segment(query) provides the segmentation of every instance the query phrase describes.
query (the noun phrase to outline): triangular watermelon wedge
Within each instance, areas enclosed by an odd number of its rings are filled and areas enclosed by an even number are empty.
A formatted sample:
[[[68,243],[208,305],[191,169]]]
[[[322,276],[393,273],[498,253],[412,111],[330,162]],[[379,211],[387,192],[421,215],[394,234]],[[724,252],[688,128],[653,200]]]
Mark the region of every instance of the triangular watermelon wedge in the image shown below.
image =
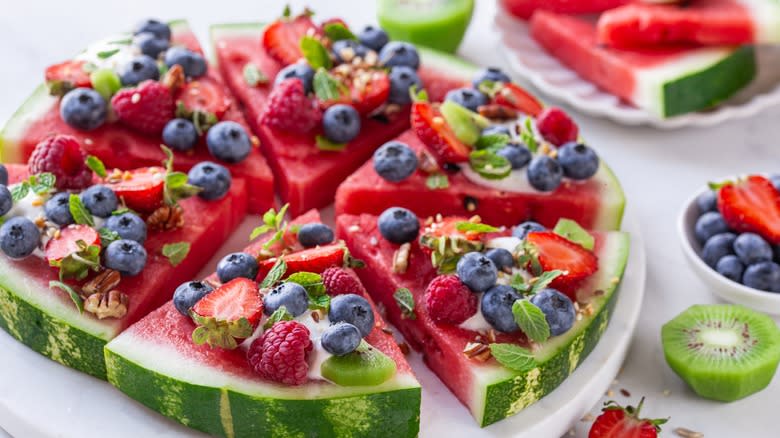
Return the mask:
[[[635,0],[502,0],[502,4],[505,9],[513,15],[519,18],[527,20],[532,16],[535,11],[542,10],[565,14],[584,14],[601,12],[627,4]]]

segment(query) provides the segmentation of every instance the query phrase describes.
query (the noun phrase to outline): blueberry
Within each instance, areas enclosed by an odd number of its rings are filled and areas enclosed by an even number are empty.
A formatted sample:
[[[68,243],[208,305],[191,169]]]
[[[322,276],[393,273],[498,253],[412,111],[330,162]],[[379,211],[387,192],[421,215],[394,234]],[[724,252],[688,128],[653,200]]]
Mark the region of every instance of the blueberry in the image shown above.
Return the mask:
[[[717,212],[717,196],[715,191],[711,190],[707,190],[699,195],[696,199],[696,203],[699,210],[699,215],[709,212]]]
[[[479,91],[471,88],[460,88],[449,91],[446,95],[445,100],[450,100],[474,112],[478,112],[478,107],[488,103],[488,97]]]
[[[497,151],[496,154],[505,158],[509,161],[513,169],[515,170],[524,168],[532,160],[532,154],[525,146],[518,144],[508,144]]]
[[[513,228],[512,233],[513,236],[518,238],[524,240],[530,232],[537,232],[546,231],[546,227],[536,222],[532,221],[527,221],[520,224]]]
[[[40,232],[37,226],[28,218],[21,216],[11,218],[4,222],[0,228],[0,249],[10,258],[17,259],[26,257],[33,253],[38,246],[40,239]]]
[[[338,40],[332,43],[332,51],[337,63],[351,62],[354,57],[365,58],[370,49],[368,47],[364,46],[355,40],[347,39],[345,40]]]
[[[390,85],[390,91],[388,99],[388,103],[393,103],[401,105],[411,104],[412,99],[410,93],[410,88],[414,85],[418,91],[422,88],[422,83],[416,71],[410,67],[406,66],[397,66],[392,68],[389,75]]]
[[[199,135],[193,122],[187,119],[177,118],[169,121],[165,126],[162,133],[163,142],[172,149],[179,151],[187,151],[192,149],[195,145],[198,139]]]
[[[593,149],[581,143],[569,142],[559,148],[557,159],[563,169],[564,176],[576,180],[583,180],[588,179],[597,173],[599,166],[599,158]]]
[[[378,52],[389,42],[388,34],[381,28],[369,25],[365,27],[357,36],[361,44],[369,48]]]
[[[497,280],[497,268],[493,261],[484,254],[477,252],[469,252],[459,259],[456,268],[457,274],[461,281],[469,287],[474,292],[482,292],[494,286]]]
[[[0,217],[6,214],[10,211],[13,206],[13,201],[11,193],[5,184],[0,184]]]
[[[387,240],[393,243],[400,244],[410,242],[416,239],[419,231],[419,219],[414,213],[407,209],[399,207],[391,207],[384,211],[378,218],[378,227],[381,235]]]
[[[576,314],[574,306],[570,298],[555,289],[549,288],[545,288],[538,292],[530,298],[530,302],[542,310],[550,328],[550,334],[553,336],[558,336],[568,331],[573,325]]]
[[[513,287],[505,285],[496,285],[486,291],[482,297],[481,304],[481,311],[485,319],[492,327],[501,332],[510,333],[519,331],[519,327],[515,321],[512,309],[514,302],[521,298]]]
[[[773,251],[771,246],[758,234],[746,232],[738,236],[734,243],[734,251],[741,261],[746,265],[752,265],[760,262],[771,261],[773,257]]]
[[[378,175],[384,179],[391,182],[399,182],[404,180],[411,176],[416,170],[418,166],[418,158],[414,151],[406,144],[396,141],[391,141],[386,143],[376,150],[373,155],[373,166]]]
[[[191,78],[197,78],[206,74],[207,68],[207,64],[204,57],[198,53],[183,47],[174,47],[166,51],[164,61],[167,67],[170,68],[176,65],[180,65],[182,68],[186,77]]]
[[[158,80],[160,77],[160,72],[156,60],[146,55],[141,55],[134,58],[130,61],[119,68],[119,74],[120,80],[123,86],[134,86],[146,80]]]
[[[199,281],[190,281],[182,284],[176,288],[173,297],[173,303],[178,312],[185,316],[189,316],[190,309],[195,306],[195,304],[208,294],[214,290],[208,283]]]
[[[102,185],[95,185],[90,187],[81,193],[80,196],[81,201],[85,207],[92,215],[103,218],[106,218],[110,216],[112,212],[116,210],[118,206],[118,201],[114,191],[107,187]]]
[[[197,195],[206,200],[216,200],[225,196],[231,187],[232,179],[230,171],[225,167],[216,163],[205,161],[197,164],[188,172],[188,183],[202,189]]]
[[[293,78],[297,78],[301,80],[306,94],[313,92],[313,79],[315,72],[307,63],[300,62],[300,63],[291,64],[281,69],[275,77],[274,86],[276,86],[286,79]]]
[[[168,24],[155,19],[146,19],[136,25],[134,32],[136,35],[140,33],[147,32],[154,34],[158,38],[170,41],[171,37],[171,30]]]
[[[293,317],[297,317],[307,311],[309,302],[308,296],[304,287],[296,283],[290,282],[284,282],[273,288],[264,298],[264,311],[266,315],[270,315],[281,307],[284,306]]]
[[[217,159],[230,163],[237,163],[243,161],[249,154],[251,150],[251,141],[244,127],[238,123],[231,121],[223,121],[216,124],[208,130],[206,137],[207,145],[210,153]]]
[[[0,184],[7,185],[8,185],[8,172],[6,166],[2,164],[0,164]]]
[[[726,255],[717,262],[715,268],[717,272],[735,282],[741,283],[743,274],[745,267],[738,257],[734,255]]]
[[[320,341],[323,349],[332,354],[338,356],[342,356],[350,353],[356,350],[361,341],[362,337],[360,332],[357,327],[349,323],[342,322],[329,326],[323,333]]]
[[[360,116],[355,108],[349,105],[343,104],[335,104],[324,111],[322,122],[325,137],[331,141],[337,143],[346,143],[352,140],[359,134],[361,126]]]
[[[133,213],[127,212],[120,215],[113,215],[108,218],[105,223],[106,228],[115,232],[123,239],[131,240],[142,243],[146,240],[147,234],[147,227],[145,221],[135,214]]]
[[[472,81],[472,83],[475,89],[478,89],[479,85],[484,81],[501,82],[512,82],[508,75],[498,68],[494,67],[487,67],[487,68],[480,70],[476,75]]]
[[[495,124],[497,125],[491,125],[486,128],[482,129],[480,136],[485,137],[483,136],[496,135],[505,135],[511,138],[512,137],[511,132],[507,126],[501,125]]]
[[[407,66],[417,70],[420,62],[418,53],[414,45],[405,42],[393,41],[386,44],[379,52],[379,60],[381,64],[387,67],[403,66]]]
[[[491,260],[495,266],[497,270],[502,270],[502,271],[510,269],[515,265],[513,256],[511,252],[503,248],[495,248],[488,250],[484,255]]]
[[[140,48],[141,53],[155,59],[157,59],[161,53],[168,49],[169,45],[169,41],[166,39],[159,38],[154,34],[150,32],[143,32],[136,35],[133,39],[133,44]]]
[[[125,276],[133,276],[139,274],[145,266],[147,261],[147,251],[141,244],[133,240],[120,239],[109,244],[104,253],[104,264],[106,268],[112,269],[118,271]]]
[[[701,244],[705,243],[709,238],[717,234],[728,232],[729,228],[721,214],[717,212],[707,212],[700,216],[695,223],[694,232],[695,236],[699,242]]]
[[[108,105],[106,101],[99,93],[92,89],[88,88],[77,88],[68,92],[62,99],[60,105],[60,115],[63,121],[70,126],[76,129],[84,131],[90,131],[99,127],[105,123],[108,113]]]
[[[563,175],[563,170],[560,164],[554,159],[546,155],[539,155],[531,160],[527,170],[527,179],[531,186],[540,191],[547,192],[555,190],[561,183]]]
[[[256,258],[248,253],[240,252],[236,252],[227,255],[220,260],[217,266],[217,275],[221,283],[226,283],[236,278],[246,278],[251,280],[255,280],[258,274],[259,266]]]
[[[70,193],[66,192],[59,192],[51,197],[44,205],[44,213],[48,221],[52,222],[60,226],[68,225],[74,223],[74,220],[70,211],[69,205]]]
[[[780,174],[774,174],[770,176],[770,180],[775,188],[776,190],[780,191]]]
[[[727,255],[734,254],[733,248],[733,244],[737,237],[735,234],[726,232],[714,235],[707,240],[702,250],[701,256],[704,262],[711,267],[714,268],[720,259]]]
[[[374,315],[373,310],[367,300],[361,296],[354,294],[343,294],[335,296],[331,299],[329,311],[329,319],[331,323],[345,322],[353,325],[358,328],[362,337],[366,336],[373,330],[374,324]]]
[[[334,240],[334,232],[330,227],[322,223],[309,223],[301,226],[298,232],[298,240],[306,249],[320,245],[326,245],[330,243]]]
[[[780,292],[780,265],[773,262],[761,262],[747,267],[742,278],[744,285],[756,289],[773,292]]]

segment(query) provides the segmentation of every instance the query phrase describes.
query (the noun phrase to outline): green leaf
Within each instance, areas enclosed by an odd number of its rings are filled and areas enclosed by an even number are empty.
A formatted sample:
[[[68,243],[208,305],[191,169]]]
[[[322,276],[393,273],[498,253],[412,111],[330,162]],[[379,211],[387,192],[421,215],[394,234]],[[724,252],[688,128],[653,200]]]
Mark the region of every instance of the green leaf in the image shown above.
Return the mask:
[[[595,238],[575,221],[569,219],[561,218],[557,223],[553,230],[553,232],[573,242],[578,244],[587,250],[592,251],[595,245]]]
[[[79,311],[79,313],[83,313],[84,309],[83,304],[83,300],[79,294],[69,285],[59,281],[53,280],[49,282],[49,288],[58,288],[66,292],[74,303]]]
[[[510,137],[504,134],[488,134],[490,135],[481,136],[477,141],[474,146],[477,150],[481,150],[485,149],[495,151],[509,144],[511,140]]]
[[[343,82],[323,68],[319,68],[316,72],[313,79],[313,89],[315,94],[319,100],[324,101],[337,100],[348,93],[349,89]]]
[[[320,68],[330,69],[332,66],[332,62],[329,54],[327,50],[320,41],[310,36],[304,36],[300,42],[300,47],[304,57],[311,67],[316,70]]]
[[[286,213],[289,208],[289,204],[290,203],[286,204],[275,214],[274,219],[274,224],[277,229],[282,227]]]
[[[289,4],[286,4],[283,10],[282,17],[285,18],[290,18],[291,16],[291,9]]]
[[[120,51],[118,48],[117,49],[113,49],[104,51],[101,51],[97,53],[97,57],[101,59],[106,59],[111,57]]]
[[[12,201],[17,202],[25,198],[29,194],[30,190],[30,186],[28,182],[24,181],[11,187],[10,191],[12,196]]]
[[[524,277],[520,273],[516,273],[511,277],[510,282],[510,286],[521,293],[526,294],[530,289],[530,285],[526,282]]]
[[[251,87],[255,87],[262,84],[266,84],[269,82],[269,78],[253,63],[249,62],[244,67],[243,72],[244,82]]]
[[[418,89],[417,85],[415,84],[410,87],[409,92],[413,103],[414,102],[427,102],[429,98],[426,89]]]
[[[200,192],[203,188],[188,184],[188,175],[182,172],[170,171],[170,170],[166,172],[164,183],[164,200],[167,205],[176,205],[179,201],[193,196]]]
[[[449,181],[447,175],[442,173],[436,173],[429,175],[426,179],[426,187],[432,190],[441,189],[445,189],[449,187]]]
[[[72,216],[76,224],[87,225],[94,228],[94,222],[92,216],[83,204],[78,194],[70,194],[69,199],[69,209]]]
[[[315,138],[315,142],[318,149],[325,151],[341,151],[345,149],[347,145],[346,143],[336,143],[332,142],[325,137],[321,135],[317,135]]]
[[[520,135],[522,141],[532,153],[536,153],[538,149],[539,145],[534,133],[532,122],[530,117],[525,119],[524,128],[521,130]]]
[[[277,260],[269,272],[263,280],[260,285],[261,288],[267,288],[271,287],[279,281],[284,275],[287,269],[287,265],[282,258],[278,258]]]
[[[308,272],[298,272],[289,276],[285,281],[298,284],[304,287],[311,298],[325,295],[325,289],[321,275],[316,273]]]
[[[272,230],[272,227],[271,227],[267,225],[263,225],[258,227],[254,228],[250,235],[249,240],[253,240],[261,235],[266,233]]]
[[[166,257],[172,266],[178,266],[187,256],[190,250],[191,246],[190,242],[182,241],[183,242],[170,243],[164,245],[161,251],[162,255]]]
[[[543,342],[550,337],[550,328],[545,316],[541,309],[526,299],[518,299],[513,303],[512,310],[515,321],[523,332],[532,340],[536,342]]]
[[[89,155],[86,160],[86,164],[94,173],[103,178],[107,176],[106,168],[103,162],[97,157],[93,155]]]
[[[492,356],[503,366],[511,370],[519,372],[525,372],[529,371],[537,366],[536,361],[531,351],[513,344],[501,343],[492,343],[490,346]]]
[[[83,280],[88,274],[90,269],[97,271],[100,269],[100,255],[101,247],[96,245],[88,245],[80,239],[77,243],[80,250],[67,256],[61,260],[52,260],[49,262],[50,266],[59,268],[59,276],[61,280],[66,279],[74,279],[78,281]]]
[[[322,310],[327,311],[329,308],[331,299],[329,295],[325,294],[323,295],[313,296],[309,296],[309,304],[308,308],[311,310]]]
[[[344,25],[340,23],[329,23],[324,26],[323,30],[325,34],[331,41],[348,40],[356,40],[358,39],[356,35]]]
[[[472,169],[484,178],[493,180],[502,179],[510,175],[512,169],[511,164],[506,158],[498,155],[488,150],[479,150],[470,152],[469,159]]]
[[[121,238],[118,233],[105,227],[101,227],[98,231],[100,237],[101,245],[103,248],[107,247],[109,244],[117,240],[120,240]]]
[[[47,194],[53,190],[56,184],[56,177],[53,173],[45,172],[35,175],[31,175],[29,179],[30,189],[35,193],[39,195],[43,195]]]
[[[128,45],[132,44],[132,38],[125,38],[123,39],[114,40],[109,42],[108,43],[108,44],[113,45]]]
[[[415,304],[413,296],[410,291],[406,288],[399,288],[393,295],[394,298],[402,313],[402,318],[410,319],[412,320],[416,319],[416,315],[414,310]]]
[[[161,143],[160,148],[164,153],[166,158],[162,161],[163,166],[166,170],[166,172],[173,172],[174,154],[172,150]]]
[[[477,223],[466,221],[456,223],[456,227],[457,231],[464,232],[490,233],[499,231],[500,229],[487,224],[481,223]]]
[[[557,270],[553,270],[544,272],[540,275],[534,279],[533,284],[529,292],[532,296],[548,286],[554,279],[562,275],[563,275],[563,271]]]
[[[721,188],[728,185],[733,184],[733,181],[725,180],[727,181],[715,182],[710,182],[708,183],[708,187],[712,190],[717,192]]]
[[[293,320],[293,316],[288,312],[285,306],[281,306],[270,315],[266,321],[263,326],[264,330],[271,328],[275,323],[282,321],[288,321]]]

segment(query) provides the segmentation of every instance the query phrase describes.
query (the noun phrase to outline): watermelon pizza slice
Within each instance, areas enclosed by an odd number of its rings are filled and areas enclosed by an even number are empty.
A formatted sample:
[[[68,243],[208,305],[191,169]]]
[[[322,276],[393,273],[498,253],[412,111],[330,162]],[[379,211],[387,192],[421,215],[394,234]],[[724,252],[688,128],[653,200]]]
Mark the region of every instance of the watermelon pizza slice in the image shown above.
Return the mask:
[[[172,300],[128,329],[106,346],[106,359],[109,381],[123,392],[152,409],[190,427],[215,435],[232,437],[283,436],[415,437],[419,431],[421,389],[400,348],[352,268],[360,264],[350,256],[343,242],[334,242],[334,231],[322,224],[318,211],[312,210],[288,224],[283,221],[284,212],[269,211],[257,233],[268,232],[241,252],[225,255],[214,274],[202,281],[190,281],[179,286]]]
[[[365,262],[367,268],[357,272],[373,298],[385,308],[388,320],[398,328],[412,347],[422,352],[425,362],[471,412],[479,425],[485,426],[509,417],[543,398],[568,377],[593,349],[608,324],[629,252],[629,235],[614,231],[587,232],[574,221],[563,218],[553,229],[521,225],[513,229],[488,225],[478,217],[437,216],[421,220],[409,210],[394,206],[380,215],[342,215],[337,218],[337,235],[345,240],[352,254]]]
[[[308,10],[294,17],[289,12],[271,23],[237,23],[212,26],[212,42],[219,67],[228,86],[243,106],[247,120],[261,141],[261,147],[274,171],[278,193],[294,215],[330,204],[338,184],[368,159],[378,146],[409,128],[410,87],[425,88],[433,100],[442,100],[447,91],[466,85],[476,68],[467,63],[447,55],[398,41],[388,41],[387,35],[379,28],[371,27],[361,32],[353,31],[340,18],[316,22]]]
[[[126,328],[169,299],[172,288],[196,274],[245,216],[247,200],[245,181],[240,179],[231,180],[229,171],[218,163],[206,162],[197,165],[187,174],[174,171],[170,157],[166,165],[124,170],[106,168],[100,160],[81,151],[76,137],[58,135],[47,138],[35,149],[28,165],[8,164],[2,167],[0,192],[0,327],[32,349],[62,364],[102,379],[106,379],[103,346]]]
[[[66,134],[76,137],[88,153],[98,157],[110,168],[129,169],[158,165],[165,157],[159,145],[164,143],[175,152],[177,170],[187,171],[202,161],[216,161],[228,167],[234,177],[247,180],[251,212],[261,213],[274,205],[273,175],[258,147],[259,140],[252,135],[238,106],[223,83],[218,70],[207,65],[201,47],[186,21],[179,20],[166,23],[149,19],[139,24],[133,32],[115,35],[94,43],[74,58],[47,68],[45,74],[46,83],[39,86],[6,124],[0,135],[0,154],[3,162],[24,163],[41,140],[53,134]]]

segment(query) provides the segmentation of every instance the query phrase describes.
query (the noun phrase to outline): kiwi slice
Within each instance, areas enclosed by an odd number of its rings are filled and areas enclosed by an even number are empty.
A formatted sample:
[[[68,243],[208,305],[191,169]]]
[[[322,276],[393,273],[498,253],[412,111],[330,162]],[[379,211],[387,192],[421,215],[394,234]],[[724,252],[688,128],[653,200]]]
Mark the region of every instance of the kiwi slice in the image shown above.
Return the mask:
[[[763,389],[771,382],[780,361],[780,330],[770,317],[739,305],[694,305],[667,323],[662,328],[662,343],[666,359],[671,368],[702,397],[726,402],[740,399]]]
[[[490,121],[484,117],[450,100],[446,100],[441,105],[439,109],[442,115],[458,139],[464,143],[470,145],[474,145],[480,137],[482,130],[490,125]]]
[[[383,353],[362,340],[356,351],[343,356],[333,356],[324,361],[321,366],[321,373],[323,377],[341,386],[372,386],[381,384],[392,377],[396,371],[396,365],[394,361]]]
[[[474,0],[379,0],[377,5],[379,25],[395,40],[407,41],[454,54],[462,40],[471,19],[474,7]]]

